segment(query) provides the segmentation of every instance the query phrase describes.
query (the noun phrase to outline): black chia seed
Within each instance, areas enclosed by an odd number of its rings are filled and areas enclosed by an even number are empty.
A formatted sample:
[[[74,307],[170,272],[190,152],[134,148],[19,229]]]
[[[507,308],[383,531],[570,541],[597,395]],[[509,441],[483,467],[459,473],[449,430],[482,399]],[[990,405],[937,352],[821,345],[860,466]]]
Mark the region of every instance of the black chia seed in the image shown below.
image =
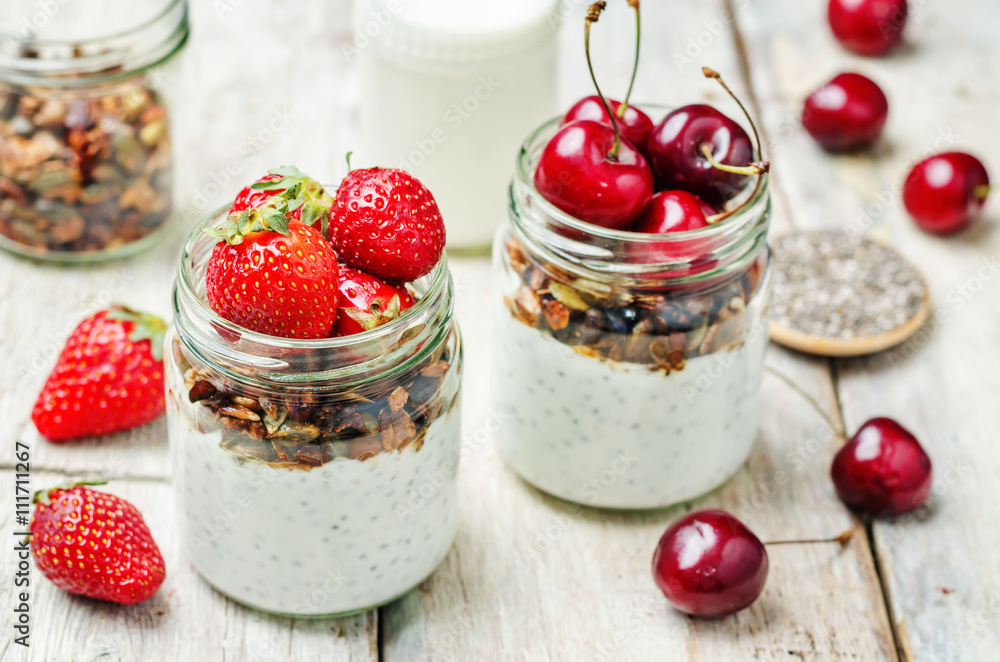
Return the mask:
[[[903,325],[918,313],[927,294],[926,285],[917,269],[893,249],[867,239],[853,237],[842,231],[814,231],[789,234],[774,240],[775,283],[770,318],[774,325],[818,337],[841,339],[865,338],[889,332]]]

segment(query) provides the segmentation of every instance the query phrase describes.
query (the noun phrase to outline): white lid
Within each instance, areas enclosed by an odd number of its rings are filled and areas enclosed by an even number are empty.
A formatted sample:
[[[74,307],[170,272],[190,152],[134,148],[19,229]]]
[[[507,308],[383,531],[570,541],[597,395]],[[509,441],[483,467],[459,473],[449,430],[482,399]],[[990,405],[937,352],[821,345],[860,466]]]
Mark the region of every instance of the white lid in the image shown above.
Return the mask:
[[[382,55],[399,60],[438,64],[457,64],[476,63],[500,59],[545,39],[556,39],[560,16],[560,0],[366,0],[355,3],[354,20],[355,31],[365,34]]]

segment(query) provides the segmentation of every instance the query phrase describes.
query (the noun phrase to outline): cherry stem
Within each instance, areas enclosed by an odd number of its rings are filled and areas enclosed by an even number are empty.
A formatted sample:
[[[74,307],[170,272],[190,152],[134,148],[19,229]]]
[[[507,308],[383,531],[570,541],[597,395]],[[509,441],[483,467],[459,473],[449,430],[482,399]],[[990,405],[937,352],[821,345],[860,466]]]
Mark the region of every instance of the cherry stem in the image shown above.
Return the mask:
[[[719,73],[708,67],[702,67],[703,74],[707,77],[714,78],[733,99],[737,104],[747,119],[751,127],[757,147],[758,156],[763,159],[762,145],[759,136],[756,126],[747,110],[741,101],[726,84]]]
[[[988,183],[983,185],[980,185],[973,188],[973,197],[978,200],[984,200],[988,197],[991,187]]]
[[[836,543],[844,547],[853,537],[853,529],[848,529],[837,536],[832,538],[792,540],[785,540],[767,541],[762,544],[769,546],[774,545],[807,544],[815,544]]]
[[[601,13],[606,7],[606,0],[600,0],[590,6],[585,18],[585,51],[589,72],[600,100],[613,125],[615,139],[611,149],[608,154],[608,158],[612,161],[617,161],[621,143],[620,129],[615,116],[599,87],[593,67],[590,51],[590,37],[591,25],[597,22]]]
[[[737,103],[751,127],[757,147],[756,151],[759,158],[763,160],[762,144],[755,123],[747,110],[740,100],[725,83],[719,73],[708,67],[702,67],[703,74],[707,77],[715,79]],[[761,186],[761,179],[760,175],[769,171],[769,163],[762,160],[750,165],[760,169],[756,172],[750,173],[758,175],[753,191],[741,204],[732,209],[710,217],[706,219],[709,224],[716,223],[725,219],[741,210],[755,198]],[[701,152],[706,155],[713,167],[719,168],[721,164],[716,163],[713,157],[705,152],[704,145]],[[720,168],[725,171],[734,172],[725,168]]]
[[[713,167],[719,170],[730,173],[750,176],[763,174],[769,171],[769,162],[754,162],[746,166],[735,166],[718,162],[714,157],[711,143],[701,143],[700,150]]]
[[[617,111],[617,117],[623,120],[631,96],[637,75],[640,54],[641,24],[639,0],[628,0],[629,5],[633,7],[635,11],[636,27],[636,43],[633,69],[627,93],[624,98]]]
[[[807,392],[790,378],[782,373],[769,366],[764,366],[764,370],[777,377],[796,391],[809,402],[820,416],[824,419],[837,435],[846,441],[846,434],[842,426],[835,422],[825,411],[814,397]]]

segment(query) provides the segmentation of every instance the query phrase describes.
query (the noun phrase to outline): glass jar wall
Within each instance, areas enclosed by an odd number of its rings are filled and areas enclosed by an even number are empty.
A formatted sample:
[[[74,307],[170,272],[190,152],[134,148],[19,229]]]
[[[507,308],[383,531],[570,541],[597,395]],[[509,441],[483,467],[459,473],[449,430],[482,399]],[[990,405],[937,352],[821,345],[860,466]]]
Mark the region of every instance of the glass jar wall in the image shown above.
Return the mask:
[[[51,12],[41,11],[39,3],[13,0],[14,6],[0,20],[0,247],[32,257],[63,262],[97,261],[133,254],[153,244],[172,216],[174,210],[172,96],[178,81],[176,56],[188,37],[187,7],[184,0],[154,0],[150,2],[115,0],[96,9],[91,3],[51,3]]]
[[[595,506],[626,509],[661,507],[694,498],[723,483],[746,460],[756,434],[757,394],[768,336],[764,319],[771,287],[767,231],[770,209],[766,175],[742,195],[746,204],[726,219],[701,230],[655,235],[609,230],[581,222],[559,211],[533,188],[533,175],[541,150],[559,126],[554,120],[532,135],[522,149],[511,189],[511,223],[500,231],[494,248],[496,304],[494,395],[497,406],[511,417],[498,433],[500,451],[510,465],[529,482],[558,497]]]
[[[174,297],[175,321],[166,341],[168,415],[180,525],[188,557],[207,581],[229,597],[267,612],[297,616],[337,615],[368,609],[395,598],[423,581],[445,557],[457,530],[456,488],[460,443],[461,340],[452,318],[452,286],[444,258],[431,274],[411,284],[418,303],[404,315],[362,335],[320,340],[293,340],[254,333],[224,320],[211,310],[204,297],[205,268],[216,239],[194,232],[181,255]]]

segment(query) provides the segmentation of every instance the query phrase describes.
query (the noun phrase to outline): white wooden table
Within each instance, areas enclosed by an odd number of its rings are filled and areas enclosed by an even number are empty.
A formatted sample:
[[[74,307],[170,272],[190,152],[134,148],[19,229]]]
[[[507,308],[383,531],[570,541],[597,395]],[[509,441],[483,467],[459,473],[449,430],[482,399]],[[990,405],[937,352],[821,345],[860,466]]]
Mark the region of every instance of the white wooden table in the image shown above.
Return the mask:
[[[31,404],[69,331],[84,315],[114,300],[169,314],[168,298],[181,231],[154,251],[129,261],[85,269],[59,269],[0,255],[0,459],[7,479],[0,490],[1,601],[8,620],[14,599],[13,447],[16,439],[31,444],[33,487],[44,487],[73,474],[99,472],[114,478],[108,489],[129,498],[144,513],[167,558],[168,578],[160,593],[146,604],[124,608],[68,596],[34,575],[32,648],[17,647],[5,620],[0,660],[164,660],[662,660],[988,660],[1000,657],[1000,407],[1000,302],[998,202],[991,199],[983,224],[947,241],[920,233],[905,216],[896,187],[917,157],[940,148],[972,149],[1000,179],[1000,129],[995,110],[1000,100],[1000,6],[993,0],[913,1],[906,46],[886,59],[859,59],[843,52],[827,32],[824,0],[649,0],[644,7],[644,47],[636,97],[674,105],[700,100],[729,103],[697,69],[705,63],[723,72],[763,118],[773,166],[774,233],[796,228],[858,226],[896,246],[919,265],[930,281],[937,318],[904,346],[866,359],[828,361],[771,348],[767,361],[813,392],[829,413],[853,429],[872,415],[894,415],[918,435],[935,462],[935,487],[930,506],[916,515],[865,527],[838,503],[826,472],[837,443],[815,413],[779,381],[765,377],[758,444],[747,465],[723,488],[690,506],[728,508],[765,539],[824,536],[852,527],[858,532],[849,546],[785,546],[770,549],[772,569],[764,595],[750,609],[720,621],[691,620],[670,609],[652,582],[648,562],[658,536],[684,509],[628,515],[584,510],[543,495],[518,479],[500,460],[486,431],[492,425],[487,382],[491,342],[490,269],[486,259],[454,259],[459,316],[467,346],[460,530],[454,548],[438,571],[419,589],[379,611],[339,620],[295,621],[265,616],[228,602],[199,579],[179,552],[173,515],[165,422],[104,439],[56,447],[39,438],[29,419]],[[240,184],[220,174],[235,160],[240,182],[252,180],[270,166],[289,162],[332,182],[343,174],[343,155],[356,140],[353,67],[341,50],[350,40],[347,0],[194,0],[189,76],[182,83],[180,174],[189,223],[234,194]],[[798,126],[799,105],[810,88],[846,68],[869,74],[884,87],[892,105],[885,135],[874,154],[834,157],[823,154]],[[605,88],[619,95],[629,73],[631,17],[613,1],[593,39]],[[563,55],[560,95],[565,105],[591,91],[582,58],[582,0],[571,0],[559,37]],[[288,97],[274,95],[279,80]]]

